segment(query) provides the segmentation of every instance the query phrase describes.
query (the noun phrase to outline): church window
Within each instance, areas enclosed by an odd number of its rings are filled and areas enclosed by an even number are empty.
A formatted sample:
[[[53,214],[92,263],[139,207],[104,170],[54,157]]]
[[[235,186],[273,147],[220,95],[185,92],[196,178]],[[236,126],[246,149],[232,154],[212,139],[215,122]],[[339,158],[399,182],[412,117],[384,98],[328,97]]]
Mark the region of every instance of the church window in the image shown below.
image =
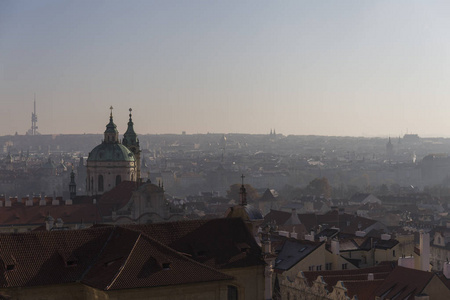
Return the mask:
[[[117,175],[116,178],[116,186],[120,184],[121,182],[121,175]]]
[[[98,177],[98,191],[102,192],[104,190],[104,186],[103,177],[104,176],[100,175]]]

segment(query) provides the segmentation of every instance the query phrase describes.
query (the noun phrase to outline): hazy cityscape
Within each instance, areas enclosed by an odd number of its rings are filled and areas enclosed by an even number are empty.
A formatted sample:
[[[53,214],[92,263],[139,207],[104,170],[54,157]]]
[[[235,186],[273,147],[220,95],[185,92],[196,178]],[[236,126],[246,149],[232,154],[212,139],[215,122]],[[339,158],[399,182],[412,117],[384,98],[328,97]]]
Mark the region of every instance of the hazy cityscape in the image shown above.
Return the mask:
[[[400,1],[386,2],[241,2],[73,1],[5,1],[0,3],[0,299],[79,300],[83,299],[272,300],[450,299],[450,125],[448,121],[450,85],[448,81],[450,40],[446,36],[450,4],[434,1],[428,3]]]

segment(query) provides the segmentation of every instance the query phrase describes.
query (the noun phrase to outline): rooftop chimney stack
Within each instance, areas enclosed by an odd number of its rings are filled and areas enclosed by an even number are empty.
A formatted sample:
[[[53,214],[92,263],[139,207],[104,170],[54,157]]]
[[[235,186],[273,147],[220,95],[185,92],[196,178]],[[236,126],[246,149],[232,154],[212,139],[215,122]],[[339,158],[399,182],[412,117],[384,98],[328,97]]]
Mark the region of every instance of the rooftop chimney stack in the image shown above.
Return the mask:
[[[420,269],[423,271],[430,271],[430,237],[429,233],[425,233],[422,229],[420,232],[420,242],[419,246],[420,252]]]

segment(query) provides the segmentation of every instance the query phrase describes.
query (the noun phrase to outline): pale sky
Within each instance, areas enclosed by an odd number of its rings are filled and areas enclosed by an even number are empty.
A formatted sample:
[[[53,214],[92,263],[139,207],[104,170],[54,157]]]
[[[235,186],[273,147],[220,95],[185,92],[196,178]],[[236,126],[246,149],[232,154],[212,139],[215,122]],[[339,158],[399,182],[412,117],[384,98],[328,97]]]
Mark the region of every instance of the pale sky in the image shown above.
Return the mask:
[[[34,93],[36,97],[39,132],[43,134],[70,133],[102,133],[108,121],[109,107],[114,106],[114,119],[120,134],[125,133],[129,107],[133,107],[133,118],[137,134],[192,133],[267,133],[275,127],[277,133],[306,135],[395,136],[408,132],[426,136],[450,136],[450,1],[230,1],[163,1],[29,0],[0,0],[0,135],[24,133],[30,128]]]

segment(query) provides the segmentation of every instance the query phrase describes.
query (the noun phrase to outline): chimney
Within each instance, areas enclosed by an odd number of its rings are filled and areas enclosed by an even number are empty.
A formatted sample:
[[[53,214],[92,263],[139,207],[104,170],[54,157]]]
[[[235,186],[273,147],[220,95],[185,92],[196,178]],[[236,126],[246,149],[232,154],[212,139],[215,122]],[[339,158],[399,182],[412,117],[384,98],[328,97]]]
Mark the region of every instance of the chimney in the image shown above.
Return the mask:
[[[398,266],[404,267],[406,268],[415,269],[414,262],[414,257],[412,256],[403,256],[398,259]]]
[[[340,253],[340,248],[339,241],[334,239],[334,240],[331,241],[331,252],[336,255],[339,255]]]
[[[381,236],[381,240],[390,240],[391,239],[391,235],[387,234],[382,234]]]
[[[430,271],[430,238],[429,233],[425,233],[422,229],[420,232],[420,242],[419,246],[420,252],[420,270],[425,271]]]
[[[46,205],[46,201],[44,196],[43,194],[39,202],[40,207],[41,206],[45,206]]]
[[[56,227],[59,228],[59,229],[63,227],[63,223],[64,224],[62,219],[60,218],[58,218],[56,222]]]
[[[49,231],[53,228],[54,224],[54,218],[49,215],[46,218],[45,223],[46,221],[46,230]]]
[[[296,239],[298,238],[298,235],[295,231],[295,227],[293,227],[293,231],[290,233],[290,237]]]
[[[362,231],[356,231],[355,234],[357,237],[364,237],[366,234],[366,232]]]
[[[52,200],[52,205],[56,206],[59,205],[59,200],[55,198],[55,199]]]
[[[31,199],[27,197],[27,198],[22,199],[25,200],[25,202],[24,200],[26,206],[33,206],[33,199]]]
[[[450,262],[446,261],[443,266],[443,275],[448,279],[450,279]]]
[[[367,280],[369,281],[373,281],[374,279],[374,274],[372,273],[368,273],[368,277]]]
[[[305,236],[305,240],[314,241],[315,237],[314,231],[310,231],[312,232],[308,235],[307,233]]]

